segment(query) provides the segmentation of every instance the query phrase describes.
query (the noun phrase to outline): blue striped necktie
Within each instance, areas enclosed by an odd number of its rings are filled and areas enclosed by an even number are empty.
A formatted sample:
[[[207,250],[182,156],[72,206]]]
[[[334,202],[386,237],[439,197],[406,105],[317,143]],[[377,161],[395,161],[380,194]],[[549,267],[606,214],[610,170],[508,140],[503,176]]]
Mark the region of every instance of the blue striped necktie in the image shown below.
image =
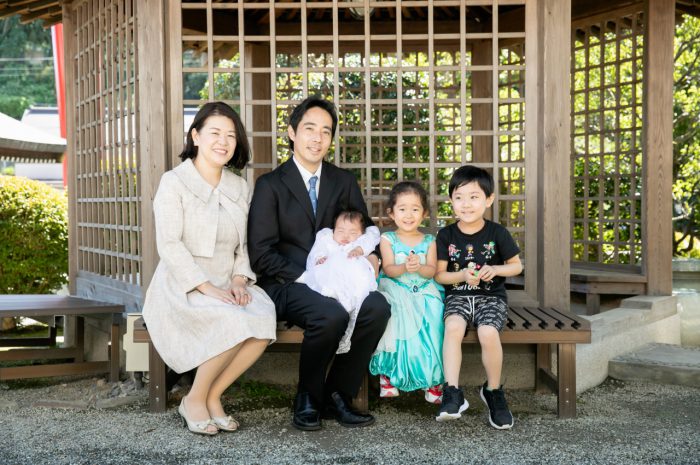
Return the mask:
[[[309,180],[309,195],[314,215],[316,214],[318,200],[316,190],[316,184],[318,180],[318,176],[312,176]]]

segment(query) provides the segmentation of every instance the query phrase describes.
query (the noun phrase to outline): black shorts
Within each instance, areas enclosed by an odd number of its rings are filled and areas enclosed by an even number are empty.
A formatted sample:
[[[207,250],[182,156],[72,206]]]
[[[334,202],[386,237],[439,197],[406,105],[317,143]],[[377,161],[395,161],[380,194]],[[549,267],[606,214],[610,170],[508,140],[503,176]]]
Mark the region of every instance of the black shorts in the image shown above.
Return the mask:
[[[506,322],[508,307],[507,303],[502,298],[494,296],[480,296],[450,295],[445,299],[444,319],[451,315],[460,315],[468,324],[471,323],[477,328],[484,325],[492,326],[501,332]]]

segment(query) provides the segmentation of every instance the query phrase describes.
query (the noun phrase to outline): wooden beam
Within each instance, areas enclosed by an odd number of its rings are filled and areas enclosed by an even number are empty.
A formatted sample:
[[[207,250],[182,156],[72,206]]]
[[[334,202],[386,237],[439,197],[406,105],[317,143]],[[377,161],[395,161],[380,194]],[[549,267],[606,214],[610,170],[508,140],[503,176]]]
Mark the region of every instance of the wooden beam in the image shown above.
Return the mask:
[[[568,310],[570,306],[569,290],[570,234],[570,98],[571,8],[570,3],[557,0],[530,0],[526,6],[526,31],[528,35],[526,79],[526,106],[528,110],[528,123],[526,127],[526,170],[528,178],[526,185],[527,210],[526,229],[531,232],[526,236],[526,291],[544,306]]]
[[[77,84],[75,71],[76,47],[76,14],[72,6],[65,4],[63,8],[64,51],[65,92],[66,136],[67,176],[67,184],[73,187],[68,190],[68,215],[69,232],[68,237],[69,259],[68,265],[69,273],[69,290],[71,295],[76,295],[76,287],[78,271],[78,209],[77,205],[79,186],[77,181],[76,168],[77,159],[76,152],[76,137],[77,105],[75,88]]]
[[[670,295],[672,290],[672,200],[673,124],[672,126],[675,15],[674,0],[646,0],[644,4],[645,38],[644,56],[643,109],[643,193],[642,200],[643,216],[642,220],[643,270],[647,277],[647,293],[651,295]]]
[[[21,5],[13,6],[0,10],[0,16],[5,17],[18,13],[34,11],[34,10],[44,8],[48,6],[59,6],[58,0],[37,0],[30,3],[25,3]]]
[[[167,70],[165,74],[168,78],[166,94],[169,98],[166,112],[169,116],[169,123],[168,127],[169,133],[167,152],[170,154],[166,168],[169,169],[177,163],[177,156],[183,148],[183,128],[184,124],[183,103],[183,75],[182,71],[183,65],[183,45],[181,23],[182,25],[182,8],[172,2],[166,2],[165,18],[167,18],[165,37],[169,37],[166,43]],[[208,62],[213,56],[213,51],[205,50],[209,55]]]
[[[27,24],[37,19],[47,17],[53,16],[62,11],[62,7],[57,5],[53,6],[48,6],[47,8],[34,10],[26,14],[22,14],[20,17],[20,24]]]
[[[494,98],[493,79],[493,71],[476,71],[471,74],[472,83],[472,98]],[[472,126],[474,130],[493,130],[493,103],[480,103],[478,104],[472,104]],[[474,136],[472,140],[473,162],[482,163],[487,163],[491,161],[493,157],[493,136]],[[493,58],[492,47],[492,40],[481,40],[474,43],[472,49],[472,65],[484,65],[491,66]]]
[[[273,131],[270,105],[254,106],[247,114],[246,128],[250,131]],[[247,79],[245,92],[252,100],[269,100],[271,96],[271,82],[270,73],[251,75],[252,79]],[[253,67],[270,67],[270,45],[265,43],[255,44],[248,43],[245,47],[246,64]],[[255,137],[249,140],[253,157],[251,161],[257,164],[265,164],[272,163],[272,146],[268,138]],[[248,178],[251,187],[259,176],[269,171],[268,169],[255,169]]]
[[[139,126],[140,144],[139,148],[140,168],[141,225],[142,229],[141,244],[142,258],[141,283],[144,295],[158,262],[158,256],[155,241],[155,222],[153,212],[153,201],[161,176],[168,168],[168,154],[163,149],[167,144],[167,123],[164,110],[167,106],[166,95],[164,23],[165,8],[162,0],[137,0],[134,13],[137,17],[137,47],[139,86]]]

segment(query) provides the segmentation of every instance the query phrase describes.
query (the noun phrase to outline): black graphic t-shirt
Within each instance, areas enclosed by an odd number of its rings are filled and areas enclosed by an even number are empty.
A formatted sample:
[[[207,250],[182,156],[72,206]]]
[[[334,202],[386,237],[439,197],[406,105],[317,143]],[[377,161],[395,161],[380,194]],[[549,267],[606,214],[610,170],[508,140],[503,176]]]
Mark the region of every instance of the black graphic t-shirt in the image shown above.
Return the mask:
[[[465,234],[458,227],[457,222],[438,231],[436,243],[438,260],[448,261],[447,272],[454,272],[470,268],[475,268],[477,272],[485,265],[503,265],[505,261],[517,255],[521,251],[507,229],[499,224],[485,219],[485,226],[475,234]],[[480,281],[478,286],[469,286],[466,281],[450,285],[445,285],[445,295],[488,295],[497,296],[507,301],[504,277],[497,276],[490,282]]]

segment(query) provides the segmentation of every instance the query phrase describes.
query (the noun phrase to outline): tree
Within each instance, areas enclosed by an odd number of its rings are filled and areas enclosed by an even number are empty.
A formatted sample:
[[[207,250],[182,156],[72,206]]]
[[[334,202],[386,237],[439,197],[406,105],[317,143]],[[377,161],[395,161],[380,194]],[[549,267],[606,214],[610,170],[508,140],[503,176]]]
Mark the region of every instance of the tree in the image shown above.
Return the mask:
[[[700,258],[700,42],[700,19],[685,14],[683,22],[676,27],[674,86],[674,141],[673,148],[674,156],[673,165],[674,183],[673,190],[674,212],[674,233],[673,245],[675,255]]]
[[[4,19],[0,19],[0,111],[18,119],[22,116],[25,109],[34,104],[55,105],[56,99],[52,52],[52,44],[50,31],[43,28],[42,23],[38,21],[25,25],[20,24],[18,15]]]

